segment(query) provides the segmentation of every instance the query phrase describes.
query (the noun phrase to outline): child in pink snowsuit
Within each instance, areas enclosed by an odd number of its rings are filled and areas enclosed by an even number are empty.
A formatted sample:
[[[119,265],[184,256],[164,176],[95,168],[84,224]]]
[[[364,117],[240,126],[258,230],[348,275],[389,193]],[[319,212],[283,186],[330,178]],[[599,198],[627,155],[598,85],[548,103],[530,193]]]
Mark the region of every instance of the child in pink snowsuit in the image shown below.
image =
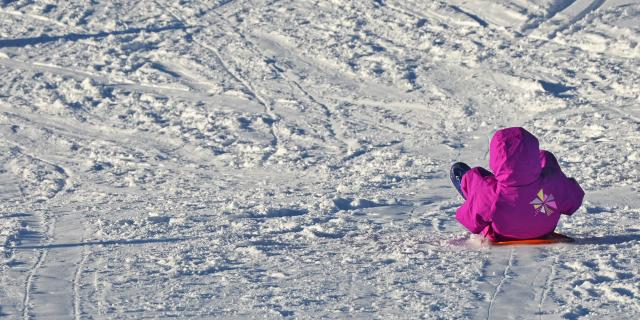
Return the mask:
[[[548,151],[540,150],[537,138],[523,128],[516,127],[498,130],[490,142],[490,167],[494,174],[480,167],[469,169],[464,163],[456,163],[452,169],[452,180],[460,182],[459,190],[466,200],[456,212],[456,219],[472,233],[480,233],[494,241],[501,241],[515,239],[529,239],[543,237],[553,232],[557,225],[561,214],[572,215],[581,205],[585,193],[573,178],[567,178],[561,170],[555,156]]]

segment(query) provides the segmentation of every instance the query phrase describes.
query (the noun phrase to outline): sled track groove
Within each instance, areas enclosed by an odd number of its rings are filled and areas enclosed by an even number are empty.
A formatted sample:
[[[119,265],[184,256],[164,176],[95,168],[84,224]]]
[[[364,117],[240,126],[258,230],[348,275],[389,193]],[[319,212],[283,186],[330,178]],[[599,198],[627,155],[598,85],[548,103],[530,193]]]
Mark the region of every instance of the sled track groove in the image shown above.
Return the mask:
[[[29,310],[30,298],[32,291],[34,280],[37,274],[38,270],[43,264],[46,258],[48,251],[47,247],[39,250],[36,262],[31,269],[30,269],[26,278],[23,292],[22,313],[22,319],[29,319]],[[52,200],[58,197],[65,189],[69,184],[70,177],[68,173],[68,170],[63,167],[52,162],[24,152],[19,145],[11,142],[15,147],[18,153],[35,161],[39,161],[53,167],[56,171],[64,176],[64,180],[63,184],[49,200]],[[46,222],[47,218],[46,211],[40,218],[40,229],[42,225],[46,225],[43,235],[45,235],[47,242],[50,242],[52,230],[52,227],[55,223],[55,216],[50,222]]]
[[[78,320],[81,319],[80,298],[80,284],[81,278],[83,271],[84,266],[90,254],[89,252],[84,252],[80,261],[76,266],[74,274],[72,283],[73,293],[73,305],[74,319]]]
[[[489,320],[491,316],[491,312],[496,299],[499,293],[501,288],[506,281],[506,280],[509,276],[509,271],[513,264],[515,253],[515,249],[511,249],[509,259],[507,264],[505,267],[503,275],[500,281],[496,287],[491,299],[487,313],[487,318],[485,319]]]
[[[39,252],[36,262],[28,272],[25,282],[23,291],[22,312],[22,319],[29,319],[29,306],[31,298],[32,290],[38,271],[42,266],[48,254],[48,249],[44,246]],[[55,200],[63,192],[68,188],[71,177],[69,174],[70,171],[62,166],[29,153],[24,152],[18,144],[11,142],[9,142],[15,146],[17,152],[26,157],[46,164],[54,168],[59,173],[63,175],[63,183],[53,196],[49,198],[49,201]],[[40,217],[39,228],[40,230],[44,224],[43,239],[50,244],[53,233],[53,229],[56,222],[55,216],[47,220],[47,214],[45,210]]]
[[[545,282],[538,306],[538,313],[540,320],[542,317],[542,308],[543,304],[547,297],[552,287],[553,278],[554,278],[556,271],[556,266],[560,258],[556,255],[551,265],[549,273]]]
[[[46,257],[47,249],[40,249],[37,260],[33,267],[29,271],[29,273],[25,281],[25,285],[23,295],[22,318],[26,320],[29,319],[29,305],[30,301],[31,289],[33,285],[33,280],[37,273],[37,269],[40,268]]]
[[[36,276],[39,268],[41,267],[45,260],[48,252],[48,248],[43,248],[39,250],[38,256],[36,262],[33,266],[29,271],[24,283],[23,295],[22,310],[22,318],[26,320],[30,318],[29,315],[29,310],[30,298],[32,291],[34,279]],[[46,229],[43,234],[46,235],[48,241],[52,223],[46,223]],[[40,222],[40,227],[42,227],[43,222],[47,218],[43,215]]]

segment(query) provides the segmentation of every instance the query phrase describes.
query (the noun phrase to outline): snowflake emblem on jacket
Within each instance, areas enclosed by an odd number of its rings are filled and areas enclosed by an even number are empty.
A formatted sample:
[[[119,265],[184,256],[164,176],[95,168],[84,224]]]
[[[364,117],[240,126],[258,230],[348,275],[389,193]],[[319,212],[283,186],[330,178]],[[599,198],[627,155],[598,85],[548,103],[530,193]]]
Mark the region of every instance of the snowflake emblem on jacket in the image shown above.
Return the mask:
[[[541,213],[550,216],[557,209],[557,205],[553,195],[549,194],[545,195],[543,189],[539,189],[541,190],[537,193],[537,197],[534,200],[530,202],[534,207],[537,213]]]

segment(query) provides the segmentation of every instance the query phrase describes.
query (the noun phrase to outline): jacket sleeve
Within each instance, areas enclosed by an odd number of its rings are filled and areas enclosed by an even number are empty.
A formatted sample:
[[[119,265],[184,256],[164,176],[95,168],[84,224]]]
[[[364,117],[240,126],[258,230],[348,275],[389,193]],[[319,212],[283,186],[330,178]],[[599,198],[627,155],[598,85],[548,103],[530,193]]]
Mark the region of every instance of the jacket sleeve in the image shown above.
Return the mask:
[[[487,170],[478,167],[472,169],[463,175],[461,184],[462,190],[466,197],[466,201],[456,210],[456,219],[471,232],[476,234],[481,232],[484,228],[492,222],[492,211],[493,203],[495,198],[493,190],[491,186],[495,179]]]
[[[585,194],[583,190],[574,178],[565,178],[565,183],[564,192],[562,201],[560,201],[559,206],[560,211],[562,214],[571,215],[578,210],[581,205]]]
[[[554,155],[550,152],[541,150],[541,157],[543,169],[543,174],[547,175],[556,174],[561,182],[561,188],[562,192],[557,200],[559,209],[562,214],[571,215],[581,206],[585,194],[583,190],[574,178],[567,178],[562,171]]]

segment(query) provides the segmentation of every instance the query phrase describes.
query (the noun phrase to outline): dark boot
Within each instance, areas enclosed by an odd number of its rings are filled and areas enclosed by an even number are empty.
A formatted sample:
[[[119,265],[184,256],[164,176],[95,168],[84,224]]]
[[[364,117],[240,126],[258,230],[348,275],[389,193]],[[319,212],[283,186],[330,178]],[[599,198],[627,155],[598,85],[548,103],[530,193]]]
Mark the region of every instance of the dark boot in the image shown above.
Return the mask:
[[[456,162],[458,163],[453,164],[450,170],[450,178],[454,186],[461,196],[466,199],[461,189],[461,184],[462,178],[465,173],[471,169],[467,164],[460,162]]]

